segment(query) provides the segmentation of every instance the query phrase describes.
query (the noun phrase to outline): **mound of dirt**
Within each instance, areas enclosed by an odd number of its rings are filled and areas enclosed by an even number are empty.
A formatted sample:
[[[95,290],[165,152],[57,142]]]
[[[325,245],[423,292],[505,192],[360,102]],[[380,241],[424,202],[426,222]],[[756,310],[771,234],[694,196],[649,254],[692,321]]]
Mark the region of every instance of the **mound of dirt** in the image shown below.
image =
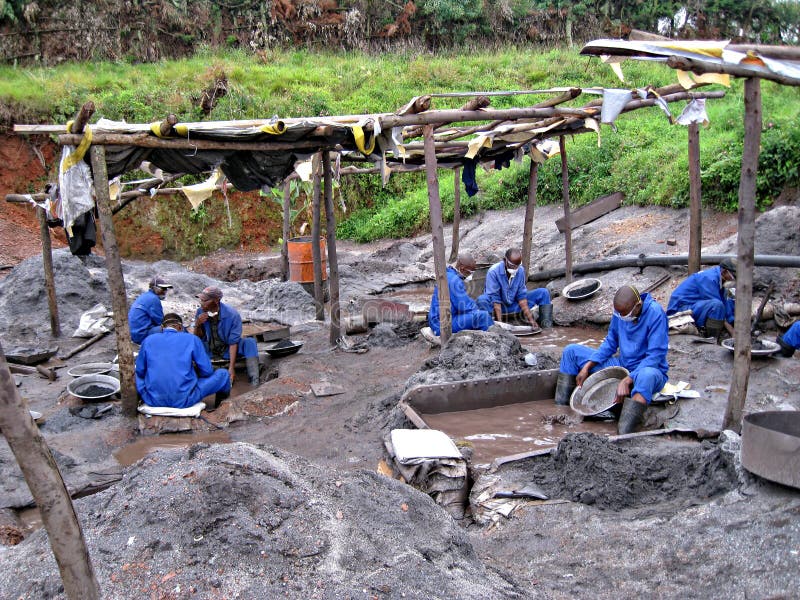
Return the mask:
[[[397,481],[371,472],[334,472],[277,450],[243,443],[158,452],[130,468],[118,486],[76,502],[104,598],[157,597],[328,598],[365,597],[452,598],[522,598],[522,590],[483,566],[464,533],[429,497]],[[0,586],[8,597],[61,597],[60,580],[43,529],[0,557]]]

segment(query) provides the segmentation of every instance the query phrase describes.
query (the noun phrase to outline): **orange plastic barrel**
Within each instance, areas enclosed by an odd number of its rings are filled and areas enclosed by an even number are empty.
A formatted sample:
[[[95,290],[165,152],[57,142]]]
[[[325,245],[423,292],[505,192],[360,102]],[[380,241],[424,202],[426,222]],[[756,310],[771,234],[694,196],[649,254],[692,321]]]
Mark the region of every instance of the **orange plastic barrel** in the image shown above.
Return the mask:
[[[287,245],[289,264],[289,280],[302,283],[313,283],[314,279],[312,244],[312,237],[310,236],[292,238],[288,240]],[[322,269],[322,275],[323,281],[327,279],[327,261],[326,240],[322,236],[319,241]]]

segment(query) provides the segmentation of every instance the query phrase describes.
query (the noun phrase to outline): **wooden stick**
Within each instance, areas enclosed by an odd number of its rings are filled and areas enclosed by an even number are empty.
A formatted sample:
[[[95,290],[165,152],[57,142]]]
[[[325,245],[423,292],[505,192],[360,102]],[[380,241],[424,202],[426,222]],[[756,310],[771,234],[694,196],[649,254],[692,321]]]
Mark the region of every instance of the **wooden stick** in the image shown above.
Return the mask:
[[[565,141],[565,137],[560,135],[559,140],[561,163],[562,187],[562,195],[564,210],[565,260],[566,269],[565,274],[566,283],[572,283],[572,230],[570,216],[570,205],[569,182]]]
[[[71,599],[99,600],[100,592],[83,534],[68,492],[51,452],[29,413],[27,403],[19,395],[8,367],[4,353],[0,345],[0,427],[19,465],[36,504],[39,508],[52,550],[60,572],[66,596]]]
[[[784,85],[795,86],[800,86],[800,80],[792,77],[784,76],[761,67],[745,67],[737,65],[716,63],[692,58],[674,56],[670,56],[667,60],[667,65],[672,68],[686,71],[690,71],[698,74],[711,73],[727,74],[735,77],[767,79]]]
[[[107,168],[105,157],[105,148],[101,146],[91,146],[91,164],[93,173],[96,202],[101,225],[101,230],[112,304],[119,361],[123,414],[131,418],[135,417],[137,413],[138,398],[135,386],[134,371],[133,349],[127,317],[128,307],[122,268],[111,211],[109,194]]]
[[[173,132],[173,128],[178,122],[178,117],[174,114],[170,114],[160,123],[159,128],[159,133],[163,136],[169,136]]]
[[[8,367],[11,373],[27,375],[39,375],[44,378],[54,382],[57,377],[55,371],[51,368],[47,368],[40,365],[32,366],[9,363]]]
[[[324,140],[289,142],[230,142],[202,139],[169,138],[165,139],[156,137],[148,133],[126,134],[103,134],[95,133],[92,138],[92,145],[112,145],[133,146],[168,149],[215,150],[241,150],[258,151],[303,150],[317,150],[330,145]],[[83,136],[71,134],[62,134],[57,137],[61,145],[78,145]]]
[[[451,263],[456,261],[458,257],[460,240],[460,199],[461,191],[460,168],[453,169],[454,175],[454,214],[452,228],[451,250],[449,260]]]
[[[290,234],[291,220],[290,222],[291,213],[291,188],[289,180],[283,182],[282,229],[283,242],[281,247],[282,267],[282,276],[284,281],[288,281],[290,277],[290,268],[288,254],[288,242]]]
[[[700,166],[700,156],[699,127],[697,123],[691,123],[688,127],[688,153],[690,188],[690,212],[689,235],[689,254],[688,271],[690,275],[699,271],[700,267],[702,239],[701,179]]]
[[[755,225],[755,196],[762,123],[762,113],[760,79],[756,78],[745,79],[745,110],[744,121],[745,127],[739,193],[737,257],[734,351],[734,361],[732,379],[722,429],[731,429],[739,433],[741,429],[743,410],[747,394],[751,360],[751,338],[750,327],[751,323]]]
[[[86,341],[64,355],[59,357],[60,359],[64,360],[68,359],[89,347],[107,335],[108,331],[104,331],[95,335],[91,338]]]
[[[443,227],[442,212],[437,173],[437,162],[433,139],[433,126],[429,124],[424,127],[426,176],[429,200],[433,252],[436,275],[440,316],[440,339],[443,347],[450,338],[452,331],[452,320],[449,291],[447,280],[443,233]]]
[[[81,108],[75,118],[71,129],[73,134],[82,134],[86,125],[93,114],[95,110],[95,104],[91,101],[87,101]]]
[[[324,200],[326,216],[326,229],[328,264],[329,268],[330,314],[331,319],[329,339],[331,346],[335,346],[341,336],[340,294],[339,283],[338,260],[336,245],[336,220],[333,197],[333,189],[330,154],[328,151],[323,151],[322,156],[324,183]]]
[[[321,239],[321,216],[320,197],[321,195],[319,174],[315,173],[313,177],[312,214],[312,231],[311,235],[314,284],[314,294],[316,314],[315,315],[316,320],[321,321],[325,320],[324,309],[323,274],[322,270],[320,241]]]
[[[47,291],[50,320],[51,335],[56,338],[60,337],[61,333],[55,286],[51,241],[49,228],[46,221],[46,211],[42,208],[37,208],[36,211],[40,226],[40,231],[42,243],[42,254],[45,285]]]
[[[534,214],[537,196],[538,178],[538,163],[531,158],[526,209],[524,223],[522,247],[523,266],[526,274],[530,275],[530,256],[532,248],[532,231]]]

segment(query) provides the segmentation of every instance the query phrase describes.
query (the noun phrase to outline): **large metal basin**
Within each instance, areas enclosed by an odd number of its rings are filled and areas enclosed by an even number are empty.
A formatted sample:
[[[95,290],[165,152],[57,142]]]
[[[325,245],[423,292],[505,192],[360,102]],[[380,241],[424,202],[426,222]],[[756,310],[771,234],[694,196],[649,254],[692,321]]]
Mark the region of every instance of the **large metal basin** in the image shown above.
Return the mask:
[[[743,420],[741,457],[743,466],[750,472],[775,482],[800,489],[800,411],[766,411],[748,414]]]

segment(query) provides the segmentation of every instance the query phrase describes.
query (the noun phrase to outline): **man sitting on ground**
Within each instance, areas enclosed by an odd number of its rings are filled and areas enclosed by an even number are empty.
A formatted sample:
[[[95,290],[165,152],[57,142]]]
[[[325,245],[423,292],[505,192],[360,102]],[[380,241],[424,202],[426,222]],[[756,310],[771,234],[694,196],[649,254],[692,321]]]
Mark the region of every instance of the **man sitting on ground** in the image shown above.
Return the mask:
[[[130,307],[128,317],[131,338],[134,343],[140,344],[148,335],[161,332],[162,321],[164,317],[163,313],[162,302],[168,290],[173,287],[164,277],[157,275],[151,279],[148,291],[138,297]]]
[[[478,307],[490,313],[496,321],[501,321],[503,315],[522,313],[524,317],[530,324],[534,331],[539,331],[540,328],[531,311],[532,306],[538,306],[541,325],[542,329],[552,327],[552,305],[549,291],[545,288],[526,290],[527,274],[521,265],[522,259],[522,253],[519,249],[511,248],[505,254],[505,258],[488,269],[485,285],[485,291],[477,300]]]
[[[257,343],[254,338],[242,338],[242,320],[238,312],[227,304],[221,302],[224,293],[217,286],[208,286],[197,296],[200,301],[200,306],[196,311],[194,332],[197,337],[201,339],[210,359],[228,359],[228,371],[232,385],[235,378],[235,363],[238,355],[245,358],[248,377],[251,385],[256,387],[259,383],[259,367]]]
[[[571,394],[576,386],[582,386],[589,374],[599,369],[611,366],[621,366],[629,370],[629,375],[619,383],[616,393],[616,403],[622,402],[622,410],[618,423],[618,434],[632,433],[640,423],[647,405],[667,382],[668,321],[662,307],[648,294],[641,294],[632,286],[624,286],[616,292],[613,302],[613,313],[607,336],[597,350],[578,344],[569,344],[563,351],[557,383],[555,403],[565,405],[569,404]]]
[[[735,302],[728,289],[734,287],[737,267],[736,260],[731,258],[725,258],[715,267],[692,274],[673,291],[669,301],[666,314],[670,316],[678,312],[690,310],[697,327],[704,330],[705,335],[718,341],[724,328],[732,338],[734,333]]]
[[[216,394],[214,404],[208,408],[214,409],[222,399],[227,398],[231,387],[230,378],[224,369],[213,369],[201,341],[195,336],[183,331],[182,317],[174,313],[168,313],[163,320],[161,333],[149,335],[143,342],[136,359],[135,372],[136,389],[146,405],[157,407],[187,408],[201,401],[207,396]]]
[[[459,254],[456,264],[447,267],[446,272],[449,292],[453,333],[463,330],[487,330],[492,326],[493,322],[488,312],[479,309],[474,301],[467,293],[464,282],[476,270],[476,262],[470,254]],[[440,314],[438,288],[434,287],[428,318],[429,325],[437,337],[441,334],[440,325]]]
[[[800,348],[800,321],[796,321],[783,335],[777,335],[776,341],[779,345],[781,349],[781,354],[785,357],[789,358],[793,355],[796,349]]]

